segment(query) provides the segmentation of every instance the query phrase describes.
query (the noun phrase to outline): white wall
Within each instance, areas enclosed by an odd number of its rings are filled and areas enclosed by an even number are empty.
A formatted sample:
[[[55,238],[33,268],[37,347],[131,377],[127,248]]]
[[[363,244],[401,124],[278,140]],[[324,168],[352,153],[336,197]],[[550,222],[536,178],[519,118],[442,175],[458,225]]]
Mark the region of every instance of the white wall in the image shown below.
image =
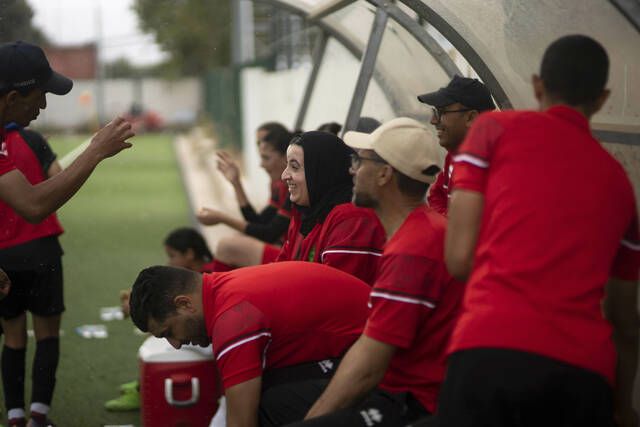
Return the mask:
[[[119,114],[126,113],[134,101],[142,104],[145,109],[157,112],[167,124],[177,124],[194,119],[203,107],[203,93],[200,80],[196,79],[183,79],[172,81],[157,79],[142,79],[141,84],[141,91],[135,88],[135,81],[131,79],[104,80],[104,115],[107,120]],[[76,80],[71,92],[65,96],[47,95],[48,108],[42,111],[35,125],[44,127],[71,128],[85,126],[96,121],[96,107],[97,85],[96,80]],[[134,99],[142,92],[142,99]]]

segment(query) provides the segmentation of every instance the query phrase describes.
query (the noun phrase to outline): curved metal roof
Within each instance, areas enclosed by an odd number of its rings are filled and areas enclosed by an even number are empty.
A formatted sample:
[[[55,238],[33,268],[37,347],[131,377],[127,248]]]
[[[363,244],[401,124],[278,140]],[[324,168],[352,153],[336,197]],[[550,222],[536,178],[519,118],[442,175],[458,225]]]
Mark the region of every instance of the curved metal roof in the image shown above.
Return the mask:
[[[611,62],[609,84],[612,94],[603,111],[594,118],[593,125],[605,141],[640,145],[640,8],[636,3],[625,0],[583,0],[579,1],[549,0],[536,1],[494,0],[475,1],[461,0],[401,0],[397,3],[380,0],[266,0],[304,16],[316,23],[330,36],[337,40],[372,70],[362,70],[353,98],[366,98],[367,71],[372,75],[385,93],[395,113],[409,116],[424,115],[424,109],[414,100],[417,94],[444,85],[453,73],[459,72],[457,64],[443,49],[442,39],[435,40],[429,25],[436,30],[452,45],[490,89],[497,103],[503,108],[534,108],[535,104],[530,83],[531,75],[537,72],[542,54],[549,43],[563,35],[575,33],[588,34],[601,42],[608,50]],[[351,118],[360,114],[352,103]],[[377,39],[369,39],[377,29],[380,35]]]

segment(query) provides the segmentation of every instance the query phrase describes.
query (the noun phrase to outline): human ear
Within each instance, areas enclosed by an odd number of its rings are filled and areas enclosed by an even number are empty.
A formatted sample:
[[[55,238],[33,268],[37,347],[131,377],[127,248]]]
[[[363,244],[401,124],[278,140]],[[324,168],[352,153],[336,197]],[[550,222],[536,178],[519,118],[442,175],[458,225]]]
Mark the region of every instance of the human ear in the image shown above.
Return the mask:
[[[376,180],[379,187],[380,186],[381,187],[387,184],[393,177],[393,169],[390,165],[386,164],[379,168],[379,169]]]
[[[194,309],[194,305],[192,300],[190,296],[186,295],[177,295],[173,300],[175,307],[177,311],[183,311],[192,312]]]

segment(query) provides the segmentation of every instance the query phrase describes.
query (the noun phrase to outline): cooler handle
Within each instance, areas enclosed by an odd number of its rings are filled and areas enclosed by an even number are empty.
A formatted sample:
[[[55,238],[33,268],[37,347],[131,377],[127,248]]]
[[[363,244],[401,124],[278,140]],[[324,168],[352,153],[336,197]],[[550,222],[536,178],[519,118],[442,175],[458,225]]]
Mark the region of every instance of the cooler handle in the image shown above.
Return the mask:
[[[173,381],[170,377],[165,379],[165,398],[168,403],[173,406],[180,407],[184,407],[191,406],[197,403],[199,396],[199,379],[194,377],[191,380],[191,398],[186,400],[177,400],[173,398]]]

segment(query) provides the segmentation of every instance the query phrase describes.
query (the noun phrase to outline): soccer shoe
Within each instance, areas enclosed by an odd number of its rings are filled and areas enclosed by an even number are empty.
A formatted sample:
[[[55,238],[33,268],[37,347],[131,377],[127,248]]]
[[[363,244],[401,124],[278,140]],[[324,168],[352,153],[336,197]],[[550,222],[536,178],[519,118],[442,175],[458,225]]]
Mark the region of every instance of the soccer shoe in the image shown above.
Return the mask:
[[[127,392],[128,391],[138,391],[139,387],[139,383],[138,380],[136,380],[122,384],[119,386],[119,390],[123,393]]]
[[[138,410],[140,407],[140,393],[136,390],[132,391],[128,391],[124,393],[118,398],[107,401],[104,406],[106,410],[117,412]]]
[[[44,415],[40,414],[36,415],[32,412],[31,417],[26,425],[26,427],[56,427],[54,423],[54,422],[49,419]]]

